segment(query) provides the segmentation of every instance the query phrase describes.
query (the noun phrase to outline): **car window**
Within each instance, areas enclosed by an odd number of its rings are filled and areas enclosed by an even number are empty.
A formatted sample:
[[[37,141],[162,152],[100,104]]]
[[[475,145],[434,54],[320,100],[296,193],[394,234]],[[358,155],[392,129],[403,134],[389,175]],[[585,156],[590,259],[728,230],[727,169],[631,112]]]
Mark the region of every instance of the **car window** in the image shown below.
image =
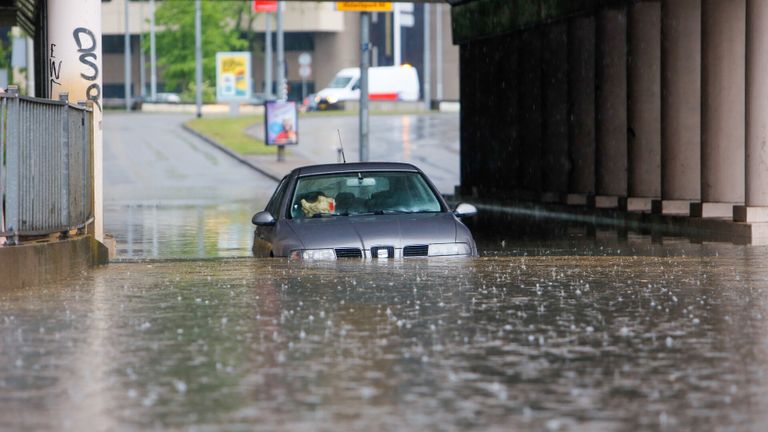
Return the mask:
[[[348,76],[337,76],[329,83],[328,88],[346,88],[346,87],[352,79],[352,77]]]
[[[280,208],[279,207],[283,200],[287,186],[288,182],[288,178],[286,175],[281,181],[266,207],[265,210],[270,212],[273,217],[277,218],[280,216],[279,213]]]
[[[413,172],[388,171],[384,172],[357,172],[299,177],[291,202],[290,217],[299,218],[319,217],[330,215],[353,216],[366,214],[415,213],[443,211],[439,200],[421,174]]]

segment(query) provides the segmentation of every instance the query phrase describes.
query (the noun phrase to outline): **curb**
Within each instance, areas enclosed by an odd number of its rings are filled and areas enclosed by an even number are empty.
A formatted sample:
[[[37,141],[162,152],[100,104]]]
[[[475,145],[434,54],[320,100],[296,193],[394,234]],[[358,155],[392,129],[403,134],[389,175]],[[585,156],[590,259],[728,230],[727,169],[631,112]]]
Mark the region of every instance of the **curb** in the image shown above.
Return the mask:
[[[243,164],[278,183],[281,179],[281,178],[255,165],[230,149],[220,144],[216,141],[203,134],[200,133],[187,126],[186,124],[182,124],[182,129],[203,140]]]

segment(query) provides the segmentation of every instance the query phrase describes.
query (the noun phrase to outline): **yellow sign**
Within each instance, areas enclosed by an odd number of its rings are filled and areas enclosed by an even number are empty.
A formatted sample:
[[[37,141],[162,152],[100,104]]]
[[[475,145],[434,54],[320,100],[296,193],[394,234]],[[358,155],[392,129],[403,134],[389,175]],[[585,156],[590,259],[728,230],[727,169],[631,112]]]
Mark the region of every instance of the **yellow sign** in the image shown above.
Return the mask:
[[[336,1],[336,11],[346,11],[369,12],[390,12],[393,10],[391,2],[379,1]]]

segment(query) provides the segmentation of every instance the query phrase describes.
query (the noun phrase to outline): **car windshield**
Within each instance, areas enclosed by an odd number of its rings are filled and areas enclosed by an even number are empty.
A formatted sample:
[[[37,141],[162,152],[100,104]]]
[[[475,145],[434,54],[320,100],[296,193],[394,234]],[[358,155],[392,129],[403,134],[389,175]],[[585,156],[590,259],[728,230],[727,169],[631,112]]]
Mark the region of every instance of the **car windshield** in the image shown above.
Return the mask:
[[[348,76],[336,76],[331,82],[328,86],[328,88],[345,88],[349,83],[352,79],[352,77]]]
[[[291,218],[304,218],[330,216],[351,216],[369,214],[429,213],[442,211],[440,202],[421,174],[414,172],[385,171],[387,172],[355,172],[299,177],[291,204]]]

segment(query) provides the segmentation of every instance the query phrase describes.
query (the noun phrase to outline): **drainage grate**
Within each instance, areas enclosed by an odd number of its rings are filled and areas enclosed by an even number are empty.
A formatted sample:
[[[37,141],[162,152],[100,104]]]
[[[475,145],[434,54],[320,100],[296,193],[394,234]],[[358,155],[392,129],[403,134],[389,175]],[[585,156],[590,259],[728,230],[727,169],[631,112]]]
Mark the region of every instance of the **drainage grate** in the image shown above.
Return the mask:
[[[428,249],[429,249],[428,245],[413,245],[404,247],[403,252],[403,257],[413,257],[428,256]]]
[[[361,249],[357,248],[339,248],[335,250],[337,258],[362,258],[362,253]]]

